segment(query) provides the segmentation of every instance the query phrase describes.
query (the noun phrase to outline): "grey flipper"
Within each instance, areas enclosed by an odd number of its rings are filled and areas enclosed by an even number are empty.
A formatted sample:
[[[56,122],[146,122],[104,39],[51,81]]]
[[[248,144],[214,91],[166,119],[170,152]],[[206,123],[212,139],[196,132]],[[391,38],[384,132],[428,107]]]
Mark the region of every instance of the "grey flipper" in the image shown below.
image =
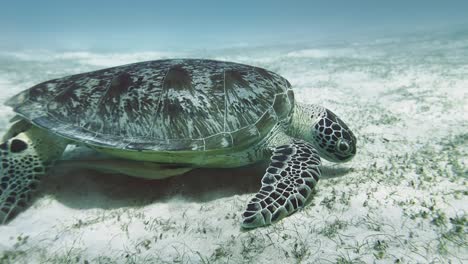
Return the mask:
[[[14,133],[8,132],[13,136],[0,145],[0,224],[3,224],[10,220],[30,203],[33,194],[43,175],[45,174],[50,166],[62,153],[66,146],[66,142],[42,129],[32,126],[27,130],[16,135],[13,135],[18,132],[14,126]]]
[[[312,145],[306,142],[298,140],[294,140],[292,144],[280,146],[275,148],[270,164],[265,174],[262,179],[262,186],[259,192],[249,201],[246,211],[243,213],[242,228],[253,228],[271,224],[295,212],[306,204],[311,197],[312,190],[318,181],[320,176],[320,158],[317,152]]]

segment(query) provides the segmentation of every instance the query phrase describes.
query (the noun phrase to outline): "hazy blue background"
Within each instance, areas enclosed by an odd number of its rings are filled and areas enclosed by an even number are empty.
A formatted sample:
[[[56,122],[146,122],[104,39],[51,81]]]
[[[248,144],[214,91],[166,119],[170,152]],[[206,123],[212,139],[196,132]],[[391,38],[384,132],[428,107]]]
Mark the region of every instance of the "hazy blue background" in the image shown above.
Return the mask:
[[[118,50],[122,51],[165,50],[261,45],[314,41],[321,41],[329,39],[351,39],[357,36],[383,35],[396,33],[440,29],[447,27],[462,27],[468,24],[468,1],[456,0],[441,1],[421,0],[404,1],[400,0],[384,1],[341,1],[337,0],[319,1],[256,1],[252,0],[222,1],[211,0],[205,1],[181,1],[177,0],[163,1],[102,1],[92,0],[70,1],[55,1],[51,0],[33,1],[17,0],[11,1],[1,0],[0,11],[0,48],[4,50],[40,48],[68,50]]]

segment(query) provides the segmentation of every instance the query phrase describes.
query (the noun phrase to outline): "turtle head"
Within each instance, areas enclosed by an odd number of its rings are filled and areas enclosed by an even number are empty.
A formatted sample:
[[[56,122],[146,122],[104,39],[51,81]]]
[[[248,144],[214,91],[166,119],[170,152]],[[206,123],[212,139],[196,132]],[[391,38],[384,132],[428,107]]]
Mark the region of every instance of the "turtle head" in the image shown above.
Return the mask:
[[[290,125],[286,132],[289,136],[310,142],[319,153],[322,158],[334,162],[345,162],[350,160],[356,155],[356,138],[346,124],[331,111],[321,106],[312,104],[307,104],[296,102]]]
[[[321,157],[333,162],[346,162],[353,158],[356,153],[356,138],[352,132],[345,123],[332,112],[326,108],[320,107],[319,109],[315,109],[314,114],[310,115],[313,120],[313,124],[311,128],[312,137],[311,138],[312,143],[319,153]]]

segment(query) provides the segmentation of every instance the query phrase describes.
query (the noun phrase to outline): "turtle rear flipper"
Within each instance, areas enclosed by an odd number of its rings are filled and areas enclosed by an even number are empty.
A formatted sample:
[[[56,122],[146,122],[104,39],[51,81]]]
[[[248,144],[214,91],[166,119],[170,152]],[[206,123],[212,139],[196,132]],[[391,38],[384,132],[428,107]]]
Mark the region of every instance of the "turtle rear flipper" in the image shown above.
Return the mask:
[[[61,156],[67,144],[61,139],[39,128],[33,126],[28,129],[10,138],[0,145],[0,224],[4,224],[18,213],[30,203],[33,194],[43,176],[54,161]]]
[[[319,180],[320,174],[320,158],[317,152],[311,144],[298,140],[294,140],[292,144],[276,147],[273,154],[270,165],[262,179],[262,186],[259,192],[248,203],[246,211],[242,215],[243,219],[242,224],[242,228],[253,228],[268,225],[278,221],[283,218],[292,214],[307,204],[312,196],[312,190]]]

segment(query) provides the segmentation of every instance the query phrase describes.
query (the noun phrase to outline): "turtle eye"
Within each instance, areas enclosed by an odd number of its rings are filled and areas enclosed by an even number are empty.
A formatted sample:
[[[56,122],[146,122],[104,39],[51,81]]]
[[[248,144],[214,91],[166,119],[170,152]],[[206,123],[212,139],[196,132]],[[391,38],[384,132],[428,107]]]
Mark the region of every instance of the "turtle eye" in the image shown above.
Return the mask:
[[[348,143],[346,141],[342,140],[340,140],[337,145],[339,151],[341,152],[345,152],[349,151],[349,147],[350,148]]]

